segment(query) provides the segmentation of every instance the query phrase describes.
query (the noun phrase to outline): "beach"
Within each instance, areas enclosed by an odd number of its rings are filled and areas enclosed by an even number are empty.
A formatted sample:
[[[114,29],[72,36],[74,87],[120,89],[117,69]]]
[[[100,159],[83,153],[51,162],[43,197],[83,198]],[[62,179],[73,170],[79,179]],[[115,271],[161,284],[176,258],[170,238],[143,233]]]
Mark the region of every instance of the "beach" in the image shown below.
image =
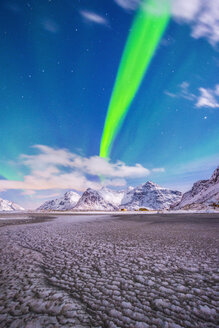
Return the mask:
[[[195,214],[191,213],[185,214],[103,215],[68,215],[40,214],[1,215],[0,222],[0,327],[22,328],[47,327],[86,327],[169,328],[217,327],[218,321],[217,285],[219,276],[218,257],[219,214],[209,213]]]

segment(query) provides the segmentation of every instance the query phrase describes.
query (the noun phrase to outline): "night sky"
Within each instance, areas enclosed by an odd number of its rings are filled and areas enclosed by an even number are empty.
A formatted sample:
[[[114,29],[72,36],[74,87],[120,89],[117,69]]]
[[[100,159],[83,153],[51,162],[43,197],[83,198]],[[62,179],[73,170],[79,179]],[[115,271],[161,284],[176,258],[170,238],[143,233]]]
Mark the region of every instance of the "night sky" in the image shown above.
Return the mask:
[[[161,185],[185,191],[198,179],[208,178],[219,162],[219,47],[218,2],[213,0],[205,6],[206,1],[199,0],[190,5],[191,1],[177,0],[168,26],[159,44],[112,147],[108,164],[116,170],[117,166],[127,168],[140,164],[143,174],[121,173],[121,177],[114,171],[108,174],[90,169],[89,164],[94,158],[98,161],[102,133],[109,103],[123,51],[136,13],[137,0],[91,0],[59,0],[15,1],[1,0],[0,5],[0,68],[1,72],[0,87],[0,197],[10,199],[28,207],[32,207],[69,189],[82,191],[93,183],[95,187],[101,180],[99,174],[108,177],[102,181],[114,180],[111,184],[120,189],[151,180]],[[46,187],[36,186],[35,180],[50,181],[55,177],[57,183],[51,183]],[[66,162],[53,162],[51,152],[59,156],[63,150]],[[71,185],[59,182],[58,178],[67,179],[72,176]],[[81,185],[74,182],[75,176],[85,179]],[[80,160],[81,165],[68,163],[72,158]],[[207,12],[210,16],[203,22],[202,15]],[[187,4],[185,13],[181,8],[183,2]]]

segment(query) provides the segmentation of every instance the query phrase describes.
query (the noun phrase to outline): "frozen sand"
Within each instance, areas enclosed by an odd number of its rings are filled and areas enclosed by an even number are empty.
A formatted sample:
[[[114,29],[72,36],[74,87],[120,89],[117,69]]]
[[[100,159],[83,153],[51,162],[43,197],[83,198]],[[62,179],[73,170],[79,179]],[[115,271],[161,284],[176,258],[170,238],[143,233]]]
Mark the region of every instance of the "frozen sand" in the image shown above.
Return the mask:
[[[217,327],[218,298],[218,246],[219,214],[135,215],[125,215],[117,217],[103,216],[60,216],[56,219],[52,219],[52,215],[34,215],[29,219],[23,215],[15,217],[5,215],[0,222],[1,273],[0,284],[0,327],[24,328],[45,327],[128,327],[132,328],[155,327],[171,328],[188,327]]]

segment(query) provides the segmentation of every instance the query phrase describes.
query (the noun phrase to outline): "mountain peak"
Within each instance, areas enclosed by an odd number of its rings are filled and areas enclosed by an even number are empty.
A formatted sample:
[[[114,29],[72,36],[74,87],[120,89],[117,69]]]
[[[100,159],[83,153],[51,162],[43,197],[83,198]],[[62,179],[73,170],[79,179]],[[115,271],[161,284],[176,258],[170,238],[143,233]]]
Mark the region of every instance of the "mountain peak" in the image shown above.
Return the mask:
[[[214,183],[219,182],[219,165],[214,171],[210,179],[210,180],[216,182]]]
[[[82,195],[75,207],[75,209],[80,210],[102,210],[109,211],[115,210],[117,209],[114,205],[109,202],[106,201],[101,194],[101,193],[91,188],[88,188]]]
[[[68,191],[66,192],[65,192],[64,196],[67,197],[71,197],[79,194],[73,191]]]
[[[142,187],[147,188],[162,188],[160,186],[155,183],[151,181],[148,181],[142,185]]]
[[[61,197],[54,200],[51,200],[47,201],[40,206],[37,210],[70,210],[74,208],[80,197],[80,195],[76,192],[72,191],[68,191]]]

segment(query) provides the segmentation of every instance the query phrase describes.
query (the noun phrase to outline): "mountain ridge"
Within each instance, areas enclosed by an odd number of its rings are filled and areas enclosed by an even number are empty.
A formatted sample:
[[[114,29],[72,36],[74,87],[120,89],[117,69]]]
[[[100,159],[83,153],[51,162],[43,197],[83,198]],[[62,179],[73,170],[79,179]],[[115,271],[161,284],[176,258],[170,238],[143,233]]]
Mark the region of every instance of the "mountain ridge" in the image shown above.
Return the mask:
[[[200,180],[194,183],[191,189],[185,193],[183,195],[181,201],[176,204],[174,205],[176,206],[171,206],[171,208],[176,210],[183,209],[204,209],[214,204],[219,202],[219,165],[214,171],[210,178],[206,180]]]
[[[75,204],[70,207],[63,204],[63,197],[55,200],[48,201],[41,205],[37,210],[68,210],[72,209],[77,210],[103,210],[110,211],[117,210],[124,207],[131,210],[138,209],[141,207],[146,207],[150,209],[156,209],[160,210],[169,208],[171,204],[178,203],[182,195],[182,193],[178,191],[174,191],[160,186],[148,180],[147,182],[136,187],[128,187],[127,189],[119,191],[104,187],[98,191],[93,189],[89,188],[85,191]]]
[[[23,211],[24,209],[24,208],[17,204],[11,201],[4,199],[0,198],[0,212],[3,211]]]

